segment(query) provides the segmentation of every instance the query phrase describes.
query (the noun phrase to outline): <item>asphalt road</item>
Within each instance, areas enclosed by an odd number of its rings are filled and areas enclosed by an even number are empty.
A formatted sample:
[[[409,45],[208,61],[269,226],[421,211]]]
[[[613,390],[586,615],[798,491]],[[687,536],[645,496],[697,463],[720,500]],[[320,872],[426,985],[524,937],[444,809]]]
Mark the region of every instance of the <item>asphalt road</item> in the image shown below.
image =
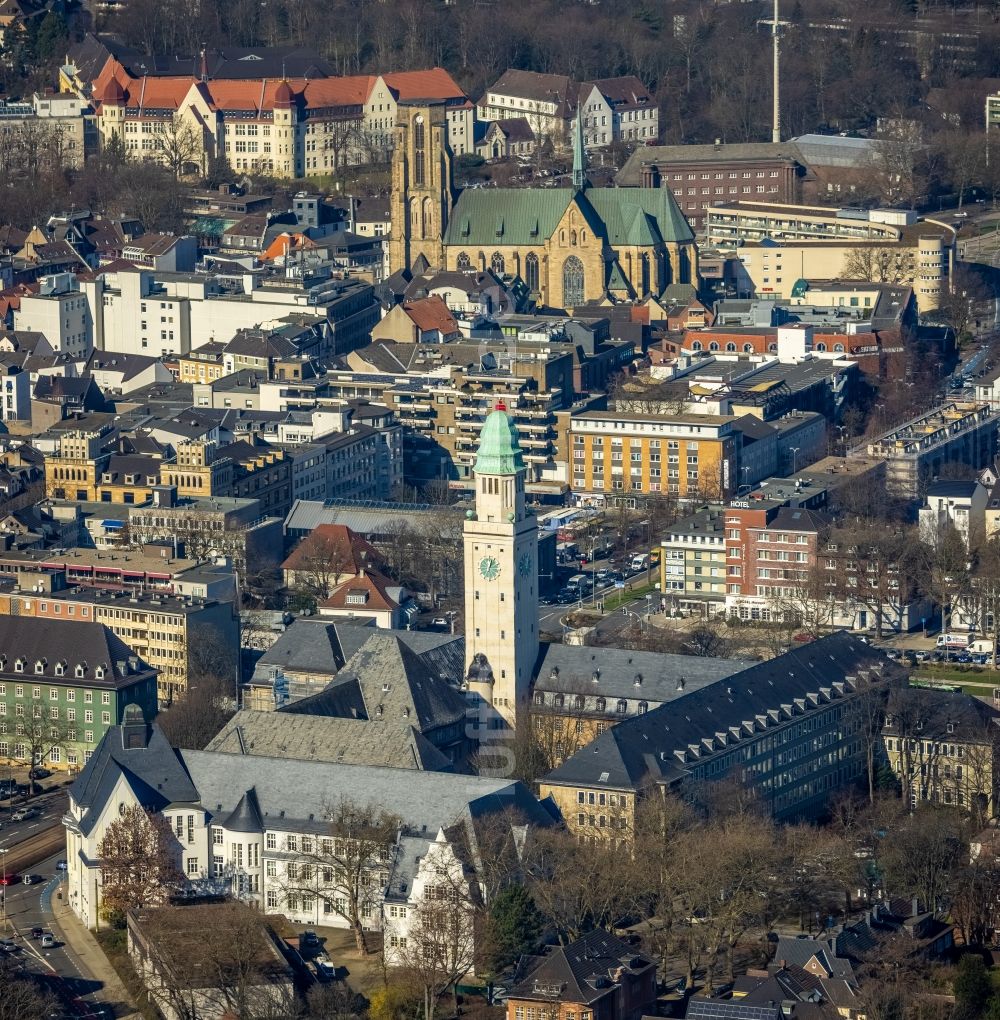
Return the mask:
[[[0,845],[7,847],[28,839],[42,831],[58,824],[67,806],[67,795],[65,789],[57,789],[37,795],[24,804],[19,800],[13,803],[9,800],[0,801]],[[14,812],[27,806],[34,812],[31,818],[20,822],[11,821]]]
[[[66,1004],[67,1014],[75,1016],[98,1015],[100,983],[92,979],[69,946],[58,942],[54,948],[42,949],[40,943],[30,937],[31,928],[38,926],[50,932],[52,921],[52,899],[59,894],[65,875],[56,870],[56,862],[65,855],[63,849],[30,869],[41,878],[41,882],[28,886],[22,884],[6,887],[3,901],[5,928],[4,937],[13,941],[17,948],[12,955],[27,971],[48,978],[48,983]]]

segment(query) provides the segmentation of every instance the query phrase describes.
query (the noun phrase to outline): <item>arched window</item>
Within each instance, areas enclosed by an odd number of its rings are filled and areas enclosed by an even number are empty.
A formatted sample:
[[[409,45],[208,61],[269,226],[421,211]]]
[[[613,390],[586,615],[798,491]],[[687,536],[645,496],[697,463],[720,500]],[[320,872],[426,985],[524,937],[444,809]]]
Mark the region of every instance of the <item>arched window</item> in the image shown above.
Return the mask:
[[[839,343],[834,346],[834,353],[844,353],[844,345]]]
[[[564,707],[564,698],[563,694],[559,693],[554,696],[554,706],[560,708]]]
[[[417,232],[420,222],[420,204],[418,198],[413,198],[410,202],[410,214],[411,232]]]
[[[606,699],[602,697],[598,697],[596,700],[596,707],[598,711],[606,711]]]
[[[432,220],[432,202],[430,198],[424,198],[422,205],[422,237],[429,237],[433,235]]]
[[[543,693],[536,693],[535,698],[535,704],[541,706],[545,704],[545,698]]]
[[[505,260],[503,255],[498,252],[493,252],[490,263],[492,271],[499,276],[503,276],[505,272]]]
[[[586,231],[581,229],[580,236],[580,241],[581,245],[586,243]]]
[[[768,347],[768,352],[773,353],[777,352],[777,343],[771,343]]]
[[[576,695],[574,699],[574,708],[577,710],[583,710],[585,707],[585,697],[582,695]]]
[[[735,353],[737,348],[735,342],[730,342],[726,344],[726,351],[730,353]]]
[[[703,347],[701,341],[694,341],[692,344],[692,350],[697,351],[702,351]]]
[[[458,270],[463,271],[471,270],[472,266],[471,261],[467,253],[463,251],[458,255],[456,263]]]
[[[650,266],[648,256],[644,253],[640,258],[640,284],[639,291],[641,296],[648,294],[650,290]]]
[[[750,343],[745,343],[743,346],[743,353],[753,353],[753,345]]]
[[[421,188],[425,182],[425,130],[422,116],[418,115],[414,121],[414,185]]]
[[[577,246],[577,233],[575,230],[571,230],[570,235],[570,242],[571,246]]]
[[[486,265],[486,258],[484,252],[479,252],[477,258],[479,269],[481,272],[485,271]]]
[[[524,264],[524,281],[530,292],[537,292],[539,288],[539,261],[537,255],[532,252],[526,256]]]
[[[640,701],[638,705],[638,714],[645,714],[648,710],[648,703],[644,701]]]
[[[720,347],[719,342],[712,341],[709,345],[709,351],[719,351]]]
[[[628,706],[627,705],[627,701],[624,699],[619,699],[617,703],[617,714],[626,714]]]
[[[563,263],[563,307],[570,308],[582,304],[584,300],[584,265],[577,256],[571,256]]]
[[[827,348],[825,343],[821,342],[816,344],[816,348],[817,352],[826,352]]]

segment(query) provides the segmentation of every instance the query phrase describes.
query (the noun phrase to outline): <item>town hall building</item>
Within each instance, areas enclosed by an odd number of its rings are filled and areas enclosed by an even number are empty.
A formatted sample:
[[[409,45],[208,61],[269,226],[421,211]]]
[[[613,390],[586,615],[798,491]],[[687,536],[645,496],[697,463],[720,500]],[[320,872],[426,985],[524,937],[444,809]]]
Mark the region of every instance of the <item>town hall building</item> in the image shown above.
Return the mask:
[[[421,261],[450,270],[475,270],[520,277],[541,306],[572,310],[586,303],[641,300],[649,295],[658,296],[673,284],[697,285],[697,257],[693,233],[668,187],[594,188],[587,183],[583,140],[579,126],[575,135],[572,186],[552,188],[470,188],[455,192],[444,102],[416,101],[399,105],[392,173],[390,271],[410,270]]]

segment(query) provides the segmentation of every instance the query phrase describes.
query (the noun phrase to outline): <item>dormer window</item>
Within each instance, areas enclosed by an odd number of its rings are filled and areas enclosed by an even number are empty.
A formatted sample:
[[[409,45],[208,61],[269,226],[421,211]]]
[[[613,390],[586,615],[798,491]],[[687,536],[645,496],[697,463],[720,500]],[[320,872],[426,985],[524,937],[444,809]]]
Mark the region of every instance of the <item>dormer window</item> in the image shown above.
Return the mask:
[[[949,734],[954,733],[954,725],[952,722],[948,722],[950,723],[947,723],[947,731]]]
[[[35,674],[43,674],[47,663],[46,659],[43,658],[36,661],[34,668]]]
[[[25,660],[22,658],[18,658],[15,662],[14,666],[15,672],[22,673],[24,672],[25,664]]]
[[[65,670],[66,666],[65,662],[61,661],[56,663],[54,668],[54,672],[56,676],[61,677],[65,675]]]
[[[99,666],[95,668],[95,679],[102,680],[105,678],[105,666]]]
[[[347,593],[345,601],[347,605],[364,605],[368,600],[368,592],[364,589],[352,589]]]
[[[77,664],[74,671],[75,678],[84,678],[86,674],[86,668],[84,664]]]

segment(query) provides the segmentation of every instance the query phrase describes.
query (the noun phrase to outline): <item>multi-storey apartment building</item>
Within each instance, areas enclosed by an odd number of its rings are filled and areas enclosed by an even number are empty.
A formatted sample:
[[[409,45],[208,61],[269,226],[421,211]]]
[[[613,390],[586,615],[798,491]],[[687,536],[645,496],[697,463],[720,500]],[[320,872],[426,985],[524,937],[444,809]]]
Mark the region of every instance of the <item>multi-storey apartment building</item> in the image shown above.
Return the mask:
[[[613,411],[585,411],[572,416],[570,428],[573,492],[589,496],[661,493],[672,493],[682,498],[721,499],[731,495],[738,484],[737,469],[742,438],[734,419],[728,416],[674,415],[663,416]]]
[[[46,620],[54,626],[78,621],[103,625],[142,658],[158,675],[155,688],[160,704],[168,704],[185,693],[192,665],[199,662],[205,646],[210,646],[212,662],[230,661],[234,682],[237,675],[239,640],[239,629],[232,602],[179,597],[165,592],[148,592],[92,587],[61,588],[46,592],[19,589],[0,595],[0,623],[8,618]]]
[[[88,357],[93,349],[92,315],[88,304],[73,273],[65,272],[41,277],[38,294],[22,294],[14,316],[16,330],[42,333],[54,350],[82,358]]]
[[[996,455],[998,435],[1000,431],[1000,410],[986,404],[951,400],[869,441],[865,447],[853,450],[851,456],[864,455],[886,461],[886,485],[893,493],[916,499],[928,482],[934,480],[947,464],[960,464],[980,470],[991,465]]]
[[[922,803],[948,805],[975,813],[982,819],[995,817],[1000,791],[1000,777],[996,766],[1000,732],[998,711],[982,701],[962,692],[904,687],[893,691],[888,704],[882,734],[885,759],[902,786],[903,797],[913,808]]]
[[[722,508],[706,507],[672,525],[662,544],[660,559],[661,591],[668,604],[669,611],[708,616],[726,612],[727,562],[725,520],[725,512]]]
[[[282,78],[236,80],[154,76],[133,77],[111,58],[93,83],[98,127],[103,145],[117,137],[130,153],[164,163],[178,173],[204,172],[212,158],[223,158],[236,170],[257,171],[288,179],[333,172],[343,165],[384,161],[391,144],[398,101],[412,98],[443,100],[448,106],[449,142],[456,153],[472,150],[472,104],[443,68],[378,76]]]
[[[219,752],[174,750],[135,705],[127,709],[122,726],[113,727],[72,789],[64,823],[67,829],[68,901],[79,919],[90,928],[97,925],[103,890],[98,846],[110,823],[125,809],[137,805],[166,818],[175,837],[168,849],[192,891],[223,891],[270,912],[280,911],[296,924],[349,928],[348,886],[358,898],[358,925],[369,930],[387,929],[387,961],[394,965],[406,951],[406,927],[417,919],[426,900],[441,897],[441,884],[453,875],[457,884],[446,898],[450,909],[460,909],[475,896],[474,860],[479,850],[479,831],[472,820],[498,826],[551,824],[551,817],[520,782],[444,773]],[[373,827],[371,838],[357,844],[365,858],[350,865],[352,835],[329,800],[333,789],[345,814],[372,804],[399,823]],[[349,875],[357,865],[362,870],[354,880]]]
[[[680,145],[642,147],[632,155],[618,177],[619,183],[627,186],[670,187],[681,209],[696,232],[703,234],[709,210],[717,204],[755,198],[772,202],[796,202],[802,199],[802,181],[806,174],[805,163],[795,145],[790,143],[764,143]]]
[[[0,762],[19,765],[45,765],[73,771],[85,765],[108,730],[121,723],[126,704],[137,704],[152,717],[157,711],[156,671],[108,627],[93,621],[62,622],[0,616]]]
[[[921,313],[938,307],[956,256],[956,231],[948,224],[932,219],[920,220],[914,210],[860,210],[786,204],[770,199],[714,205],[706,211],[705,230],[709,244],[733,249],[757,288],[780,298],[792,298],[798,280],[832,280],[861,276],[870,264],[869,273],[912,288]],[[773,271],[767,272],[768,257]]]
[[[76,96],[44,94],[36,94],[23,101],[0,100],[0,171],[25,170],[36,162],[56,170],[64,167],[79,168],[94,147],[96,140],[92,128],[93,114],[88,103]]]
[[[897,670],[877,649],[841,631],[745,670],[726,681],[708,685],[611,728],[541,780],[540,796],[552,796],[571,831],[585,839],[622,841],[630,839],[638,801],[653,792],[733,777],[753,787],[764,807],[778,818],[811,817],[823,812],[831,796],[862,777],[867,763],[861,724],[866,712],[864,694],[881,688]]]

